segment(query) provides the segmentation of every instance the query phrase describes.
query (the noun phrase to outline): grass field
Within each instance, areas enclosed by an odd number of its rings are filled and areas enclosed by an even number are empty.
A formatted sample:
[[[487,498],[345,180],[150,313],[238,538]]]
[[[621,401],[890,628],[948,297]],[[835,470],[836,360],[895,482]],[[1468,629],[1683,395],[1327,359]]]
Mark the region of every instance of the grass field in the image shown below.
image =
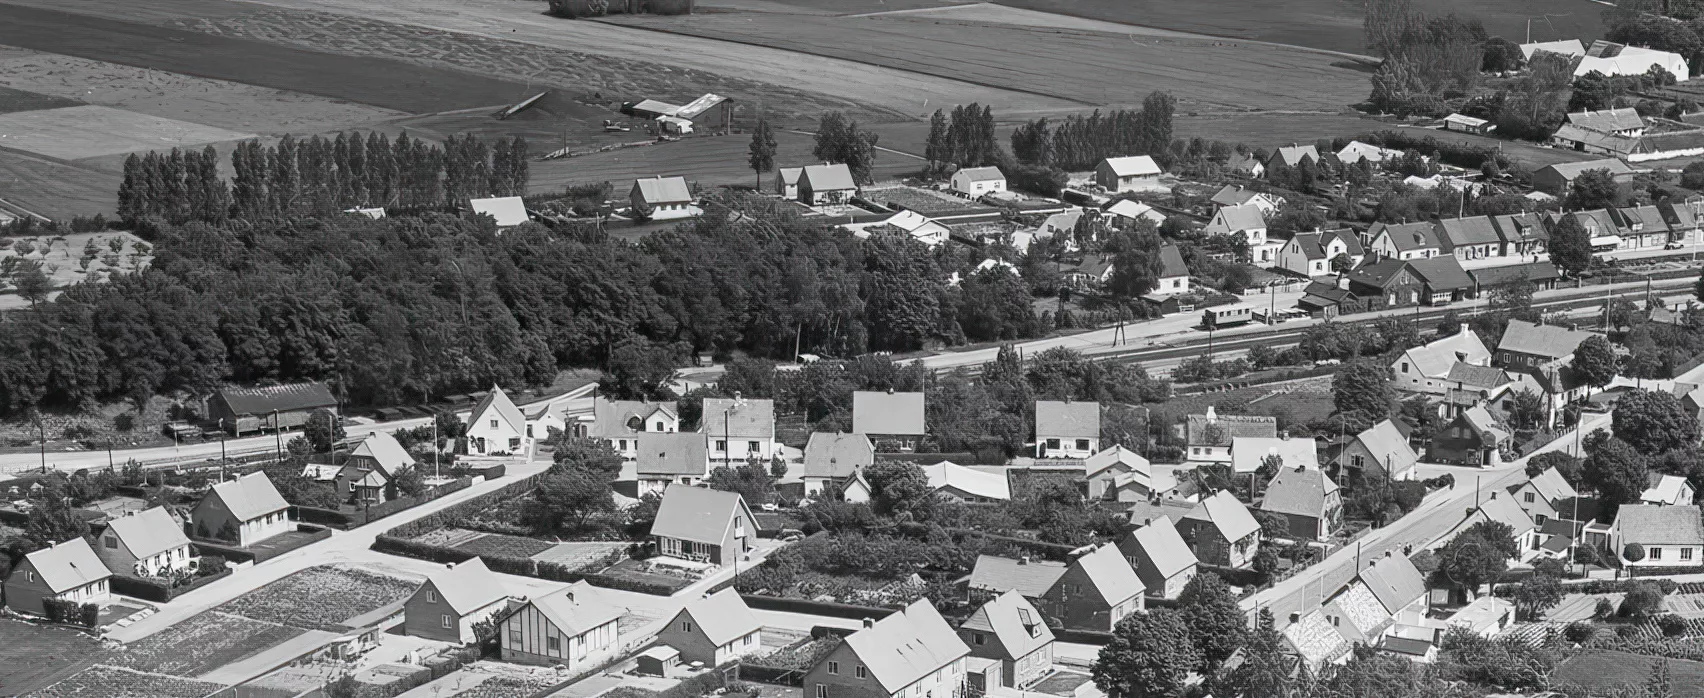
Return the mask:
[[[242,140],[254,136],[184,121],[146,115],[100,106],[83,105],[0,115],[0,146],[65,160],[74,160],[143,150],[198,146],[214,142]]]
[[[0,621],[0,665],[0,695],[18,695],[53,681],[92,662],[100,647],[99,642],[88,635],[63,627],[40,626],[7,618]]]
[[[120,175],[74,164],[66,164],[19,152],[0,151],[0,197],[36,213],[51,218],[68,220],[74,216],[104,213],[110,216],[116,210],[116,192],[121,180]]]
[[[656,175],[679,175],[706,185],[755,184],[755,174],[747,165],[749,137],[735,135],[718,137],[696,137],[651,146],[628,148],[583,156],[531,163],[531,191],[535,193],[560,193],[567,184],[611,182],[616,184],[618,195],[624,197],[634,178]],[[778,166],[796,166],[815,162],[810,153],[814,143],[812,137],[791,132],[777,132]],[[923,166],[920,160],[891,152],[877,152],[875,179],[888,179],[915,172]],[[768,182],[775,176],[770,172],[764,179]]]

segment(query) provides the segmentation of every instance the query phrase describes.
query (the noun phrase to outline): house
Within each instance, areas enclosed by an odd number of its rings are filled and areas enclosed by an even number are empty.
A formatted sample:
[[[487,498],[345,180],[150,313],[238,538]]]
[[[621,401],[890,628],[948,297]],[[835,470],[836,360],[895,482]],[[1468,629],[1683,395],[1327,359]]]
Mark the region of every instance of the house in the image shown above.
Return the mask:
[[[1241,568],[1249,565],[1258,549],[1261,535],[1260,527],[1243,503],[1228,491],[1220,491],[1214,495],[1206,497],[1177,522],[1179,531],[1190,544],[1196,558],[1208,564],[1226,567]]]
[[[1103,211],[1103,220],[1121,229],[1128,229],[1134,227],[1141,221],[1146,221],[1156,226],[1165,222],[1166,216],[1151,206],[1132,199],[1121,199],[1114,202]]]
[[[1568,404],[1585,398],[1590,388],[1572,367],[1563,362],[1540,367],[1526,368],[1512,368],[1507,372],[1513,382],[1502,395],[1492,400],[1490,404],[1500,413],[1506,414],[1510,410],[1513,397],[1523,392],[1532,392],[1541,398],[1545,423],[1553,425],[1559,423]]]
[[[1087,254],[1078,264],[1063,271],[1062,278],[1067,285],[1080,289],[1100,287],[1109,281],[1115,271],[1112,254]]]
[[[490,391],[477,403],[471,412],[467,424],[466,439],[469,453],[475,455],[510,455],[524,452],[531,440],[526,434],[526,420],[524,415],[501,388],[494,385]]]
[[[1625,567],[1704,567],[1704,523],[1698,506],[1689,504],[1681,505],[1623,504],[1610,529],[1610,546]],[[1635,562],[1627,556],[1631,546],[1636,544],[1642,548],[1643,557]]]
[[[752,512],[740,494],[676,484],[666,487],[650,532],[659,554],[669,557],[724,566],[733,565],[750,547],[756,531]]]
[[[1524,483],[1515,486],[1510,490],[1516,502],[1533,520],[1536,525],[1543,526],[1551,520],[1571,518],[1571,514],[1562,508],[1565,502],[1570,502],[1580,495],[1554,467],[1540,473]]]
[[[394,479],[398,473],[415,467],[417,462],[390,433],[375,431],[362,438],[359,444],[353,448],[334,478],[335,486],[340,496],[357,503],[380,504],[395,496]]]
[[[1488,404],[1505,394],[1514,384],[1513,378],[1503,369],[1457,362],[1452,366],[1445,379],[1449,387],[1440,406],[1440,417],[1452,418],[1468,409]]]
[[[1140,501],[1171,492],[1177,487],[1177,481],[1169,471],[1154,469],[1146,458],[1121,446],[1113,446],[1091,456],[1084,461],[1084,470],[1089,499],[1113,499],[1119,501]]]
[[[1167,243],[1162,245],[1159,250],[1160,267],[1157,285],[1151,295],[1168,296],[1189,293],[1189,271],[1179,249],[1175,244]]]
[[[1538,554],[1541,541],[1539,528],[1523,510],[1513,497],[1500,490],[1493,489],[1478,505],[1467,510],[1467,514],[1451,529],[1432,543],[1431,548],[1441,548],[1456,537],[1482,522],[1494,522],[1509,526],[1519,551],[1516,561],[1526,560]]]
[[[1210,198],[1210,202],[1221,207],[1232,207],[1252,204],[1261,210],[1263,215],[1271,215],[1286,202],[1283,197],[1234,184],[1229,184],[1224,186]],[[1261,166],[1262,172],[1265,167]],[[1261,176],[1257,174],[1252,176]]]
[[[1328,538],[1342,523],[1342,498],[1340,488],[1330,477],[1317,467],[1291,466],[1286,465],[1271,479],[1258,509],[1284,517],[1289,533],[1299,539],[1323,540]]]
[[[1166,496],[1155,499],[1133,502],[1124,507],[1124,518],[1136,525],[1164,518],[1171,520],[1175,524],[1181,521],[1197,504],[1200,497],[1198,493],[1189,499],[1173,496]]]
[[[1427,454],[1432,462],[1495,467],[1503,463],[1502,450],[1509,445],[1510,433],[1499,427],[1483,406],[1468,408],[1432,437],[1432,445]]]
[[[17,612],[35,615],[46,615],[45,602],[49,598],[78,603],[100,603],[110,597],[109,580],[113,575],[84,538],[77,537],[27,554],[11,573],[4,584],[6,606]]]
[[[1054,635],[1037,609],[1017,591],[1009,590],[996,596],[980,606],[958,628],[959,638],[969,647],[971,656],[994,660],[1000,664],[998,685],[1008,688],[1028,687],[1052,672]]]
[[[1692,504],[1695,500],[1695,490],[1686,477],[1650,472],[1648,476],[1648,488],[1641,493],[1641,502],[1647,504],[1672,506]]]
[[[587,437],[604,441],[627,461],[637,459],[638,435],[648,433],[670,433],[679,431],[680,422],[677,403],[673,401],[652,402],[648,400],[614,400],[598,396],[593,399],[593,423],[588,431]]]
[[[774,401],[770,399],[747,399],[737,396],[733,398],[707,398],[703,400],[701,432],[707,440],[712,467],[716,465],[735,465],[753,461],[766,463],[777,454],[774,426]]]
[[[1078,250],[1078,244],[1075,238],[1076,227],[1086,213],[1085,209],[1074,209],[1053,214],[1046,218],[1034,233],[1036,240],[1048,240],[1058,238],[1064,241],[1063,249],[1068,252]]]
[[[950,230],[947,226],[914,211],[902,210],[876,225],[863,228],[869,235],[889,236],[897,238],[909,238],[932,248],[945,243],[950,237]]]
[[[1588,47],[1579,40],[1569,40],[1522,44],[1521,49],[1529,61],[1533,54],[1541,51],[1562,55],[1572,61],[1574,77],[1580,77],[1595,71],[1606,76],[1633,76],[1644,75],[1654,68],[1670,73],[1675,81],[1686,81],[1690,74],[1685,59],[1679,54],[1595,39]]]
[[[923,392],[896,392],[891,390],[885,392],[855,391],[853,395],[853,432],[864,435],[880,450],[887,452],[913,452],[927,433],[925,422],[925,397]]]
[[[1438,226],[1430,222],[1389,224],[1381,222],[1373,225],[1367,232],[1368,250],[1387,260],[1401,260],[1424,259],[1444,254],[1443,245],[1438,236]]]
[[[1274,438],[1278,435],[1276,417],[1255,415],[1218,415],[1214,407],[1210,405],[1205,415],[1188,415],[1185,422],[1186,460],[1192,462],[1230,463],[1232,459],[1232,441],[1237,437]]]
[[[1265,163],[1268,172],[1275,166],[1281,164],[1288,167],[1297,167],[1304,161],[1311,161],[1317,164],[1320,160],[1320,155],[1314,145],[1292,145],[1278,147],[1269,156]]]
[[[1422,283],[1421,298],[1426,305],[1438,306],[1461,300],[1471,295],[1475,287],[1472,279],[1462,267],[1457,257],[1448,255],[1426,259],[1418,259],[1408,262],[1409,271]]]
[[[620,647],[619,618],[627,612],[603,591],[584,581],[578,581],[554,592],[531,599],[505,618],[500,635],[501,659],[510,662],[546,666],[565,666],[571,673],[593,667],[611,656]]]
[[[1392,363],[1393,387],[1403,392],[1443,395],[1453,385],[1448,379],[1451,369],[1458,363],[1479,366],[1488,366],[1492,355],[1477,334],[1463,324],[1456,333],[1404,351]]]
[[[256,431],[288,429],[304,425],[313,413],[319,410],[326,410],[334,414],[338,412],[338,403],[325,384],[316,381],[272,386],[249,388],[228,387],[217,390],[207,402],[206,411],[209,420],[217,423],[234,436]]]
[[[966,502],[1006,501],[1011,499],[1009,482],[1003,473],[988,472],[958,465],[947,460],[921,467],[929,482],[930,489],[936,496]]]
[[[1036,401],[1036,458],[1087,458],[1100,451],[1100,406],[1098,402],[1060,401]]]
[[[191,520],[195,537],[228,542],[245,547],[295,530],[287,515],[289,506],[264,472],[256,472],[214,485],[191,510]]]
[[[1409,440],[1391,420],[1387,419],[1359,433],[1341,448],[1335,461],[1341,475],[1345,473],[1357,478],[1365,478],[1371,476],[1387,477],[1397,480],[1413,479],[1418,457],[1409,444]]]
[[[1670,241],[1675,242],[1690,243],[1699,241],[1699,232],[1704,226],[1704,201],[1692,200],[1677,205],[1672,198],[1658,202],[1657,207],[1670,232]]]
[[[1344,273],[1342,278],[1347,284],[1347,289],[1359,297],[1367,300],[1366,310],[1374,310],[1388,308],[1413,306],[1420,303],[1424,286],[1407,262],[1392,257],[1368,264],[1364,264]]]
[[[1491,216],[1471,216],[1463,218],[1442,219],[1435,222],[1438,236],[1444,250],[1457,259],[1463,261],[1496,258],[1504,255],[1504,243]]]
[[[1095,172],[1095,182],[1105,190],[1115,193],[1150,188],[1158,186],[1162,170],[1150,156],[1114,157],[1104,159],[1097,164]]]
[[[747,656],[764,653],[761,624],[737,591],[731,588],[725,589],[691,600],[669,620],[656,637],[660,643],[679,651],[680,661],[687,663],[700,663],[707,667],[716,667]]]
[[[1264,210],[1256,204],[1250,203],[1234,206],[1221,206],[1202,230],[1207,236],[1221,235],[1239,238],[1246,242],[1253,252],[1254,248],[1266,245],[1268,228]],[[1271,253],[1264,259],[1258,254],[1252,254],[1252,261],[1256,266],[1271,267],[1277,262]]]
[[[1299,466],[1318,469],[1317,442],[1314,438],[1234,437],[1232,447],[1232,472],[1238,475],[1253,473],[1260,469],[1268,458],[1278,457],[1282,467]]]
[[[1570,361],[1577,347],[1593,333],[1551,325],[1536,324],[1521,320],[1510,320],[1498,345],[1495,357],[1499,365],[1510,368],[1551,368]]]
[[[708,478],[711,470],[706,442],[700,434],[669,432],[648,432],[635,435],[634,442],[636,451],[635,466],[637,481],[636,493],[641,497],[650,494],[661,495],[672,484],[691,486],[701,484]]]
[[[1607,210],[1618,226],[1623,249],[1638,249],[1661,248],[1670,241],[1669,230],[1661,212],[1655,205],[1612,208]]]
[[[1572,217],[1583,227],[1589,238],[1589,242],[1594,250],[1631,248],[1633,243],[1622,238],[1621,220],[1608,209],[1594,209],[1560,213],[1551,212],[1546,214],[1553,227],[1560,224],[1564,217]]]
[[[1110,632],[1120,619],[1143,609],[1143,584],[1116,545],[1103,545],[1064,564],[987,556],[979,556],[969,582],[973,601],[1014,590],[1030,600],[1045,616],[1064,629]]]
[[[1353,650],[1351,644],[1334,628],[1321,610],[1317,609],[1299,617],[1296,621],[1284,627],[1281,633],[1285,643],[1306,666],[1310,672],[1318,672],[1327,666],[1341,664],[1347,661]]]
[[[856,493],[842,489],[848,480],[875,461],[875,450],[869,439],[862,434],[814,432],[810,436],[804,451],[802,479],[806,496],[814,498],[839,495],[848,501],[868,501],[864,499],[854,499]]]
[[[502,228],[515,226],[528,222],[528,213],[521,197],[516,196],[479,198],[469,200],[469,207],[475,215],[487,215],[492,217],[497,227]]]
[[[1518,256],[1537,255],[1546,252],[1549,238],[1548,229],[1539,215],[1534,213],[1493,215],[1491,219],[1503,247],[1501,256]]]
[[[98,558],[115,574],[137,577],[172,577],[188,571],[192,563],[193,555],[188,537],[184,534],[182,526],[164,507],[157,506],[140,512],[130,512],[109,522],[106,529],[97,538],[94,550]]]
[[[1007,191],[1007,179],[998,167],[990,167],[963,168],[956,171],[950,178],[950,190],[974,198],[990,193]]]
[[[1320,277],[1360,265],[1365,257],[1365,252],[1358,238],[1349,230],[1335,230],[1297,233],[1289,241],[1280,243],[1276,255],[1276,266],[1308,277]],[[1339,265],[1336,260],[1343,259],[1346,264]]]
[[[1420,625],[1425,616],[1428,605],[1427,585],[1423,576],[1407,556],[1387,553],[1373,561],[1336,595],[1328,600],[1320,609],[1328,621],[1351,644],[1379,645],[1386,632],[1398,624]]]
[[[1478,636],[1488,638],[1494,637],[1513,625],[1516,619],[1516,609],[1513,603],[1505,599],[1488,595],[1475,600],[1443,620],[1444,624],[1451,628],[1460,628]]]
[[[1550,146],[1587,153],[1622,158],[1627,157],[1640,149],[1640,139],[1638,138],[1591,130],[1574,124],[1564,123],[1549,138],[1546,142]]]
[[[1378,164],[1404,156],[1402,151],[1380,147],[1358,141],[1352,141],[1336,153],[1338,160],[1345,165],[1353,165],[1365,160],[1373,164]]]
[[[1620,159],[1610,158],[1598,160],[1558,163],[1546,166],[1534,172],[1532,176],[1532,184],[1535,189],[1558,197],[1566,195],[1577,177],[1584,172],[1594,170],[1606,170],[1618,181],[1630,181],[1635,171]]]
[[[1469,271],[1469,275],[1476,282],[1480,295],[1500,286],[1520,284],[1530,284],[1535,291],[1552,290],[1556,287],[1560,279],[1560,271],[1549,261],[1541,261],[1515,265],[1477,268]]]
[[[847,204],[857,193],[858,188],[848,166],[842,162],[804,166],[798,185],[799,200],[809,206]]]
[[[1117,541],[1118,548],[1141,581],[1148,596],[1175,599],[1197,573],[1199,562],[1170,518],[1162,516],[1146,522]]]
[[[806,698],[839,698],[843,696],[862,698],[915,698],[933,695],[943,698],[959,695],[966,678],[966,659],[972,652],[927,599],[922,599],[878,621],[865,618],[862,627],[817,661],[804,675],[802,695]]]
[[[451,564],[430,574],[404,604],[404,630],[407,635],[460,644],[469,644],[477,641],[474,626],[508,609],[509,598],[500,579],[488,569],[481,558],[474,557],[464,562]]]
[[[1256,178],[1263,177],[1265,173],[1265,164],[1258,159],[1253,153],[1233,153],[1225,163],[1225,167],[1227,171],[1240,173],[1247,176]]]
[[[1318,319],[1330,320],[1341,314],[1360,312],[1364,309],[1362,300],[1351,291],[1329,282],[1313,281],[1305,288],[1303,297],[1297,301],[1296,308]]]
[[[795,167],[787,168],[777,168],[772,192],[788,200],[798,200],[798,189],[799,181],[803,171],[803,167]]]
[[[659,175],[654,177],[636,179],[629,192],[629,201],[635,218],[653,220],[669,220],[695,216],[703,212],[693,204],[694,197],[684,177],[664,177]]]
[[[1457,113],[1453,113],[1443,118],[1443,130],[1479,134],[1484,135],[1494,128],[1488,120],[1468,116]]]

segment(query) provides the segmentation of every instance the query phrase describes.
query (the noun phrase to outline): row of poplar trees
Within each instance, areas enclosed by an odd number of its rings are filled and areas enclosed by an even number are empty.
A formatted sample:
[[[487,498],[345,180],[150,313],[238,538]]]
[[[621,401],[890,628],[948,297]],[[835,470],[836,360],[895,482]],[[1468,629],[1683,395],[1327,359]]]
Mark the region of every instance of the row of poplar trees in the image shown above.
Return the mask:
[[[231,153],[232,176],[228,184],[219,173],[217,152],[211,145],[199,151],[177,149],[127,157],[118,196],[120,217],[129,222],[152,216],[178,224],[194,220],[216,223],[232,218],[249,220],[327,215],[359,206],[420,209],[460,206],[472,198],[524,195],[529,177],[525,140],[518,136],[486,142],[473,135],[451,136],[440,146],[400,133],[394,142],[378,132],[297,139],[287,134],[271,147],[254,140],[242,142]]]

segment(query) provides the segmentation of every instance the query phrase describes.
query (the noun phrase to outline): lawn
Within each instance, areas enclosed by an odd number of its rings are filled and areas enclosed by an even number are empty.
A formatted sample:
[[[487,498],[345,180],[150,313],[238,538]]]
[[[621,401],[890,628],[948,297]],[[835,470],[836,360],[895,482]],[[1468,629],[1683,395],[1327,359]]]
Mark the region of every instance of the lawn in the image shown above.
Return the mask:
[[[70,673],[96,660],[100,649],[99,641],[83,633],[63,627],[36,625],[9,618],[0,618],[0,636],[6,639],[0,643],[0,695],[17,695]]]
[[[143,672],[181,676],[197,676],[255,654],[298,636],[303,630],[274,623],[257,620],[215,610],[203,613],[114,651],[103,663]],[[298,603],[311,596],[304,593],[295,598]]]
[[[633,581],[670,587],[675,591],[689,586],[697,580],[678,576],[647,571],[644,569],[645,563],[638,560],[626,559],[604,571],[607,576],[632,580]]]
[[[336,566],[318,566],[301,571],[238,597],[220,606],[221,611],[257,620],[308,630],[335,630],[344,621],[405,599],[417,589],[418,582],[380,575],[362,570]]]
[[[476,554],[523,558],[528,558],[552,548],[555,544],[532,538],[498,534],[486,534],[456,545],[455,549]]]
[[[1250,414],[1280,417],[1280,429],[1284,428],[1285,423],[1307,424],[1326,419],[1334,410],[1331,383],[1332,378],[1328,375],[1282,386],[1257,386],[1229,391],[1176,397],[1157,406],[1153,409],[1155,423],[1172,424],[1182,420],[1187,414],[1204,414],[1208,406],[1213,406],[1222,414]]]
[[[225,687],[216,684],[160,674],[139,672],[113,666],[95,665],[45,689],[31,693],[36,698],[85,698],[91,696],[109,696],[125,698],[203,698]]]

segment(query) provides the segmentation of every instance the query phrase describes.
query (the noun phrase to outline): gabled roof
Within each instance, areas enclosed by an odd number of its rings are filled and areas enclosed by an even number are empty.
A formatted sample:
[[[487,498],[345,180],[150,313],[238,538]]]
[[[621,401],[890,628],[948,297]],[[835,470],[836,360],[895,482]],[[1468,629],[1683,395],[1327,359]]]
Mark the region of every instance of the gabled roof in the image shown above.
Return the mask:
[[[922,599],[847,637],[845,641],[868,669],[870,675],[890,694],[912,684],[968,654],[969,649],[940,615],[927,599]]]
[[[1156,501],[1143,501],[1130,503],[1126,509],[1126,516],[1130,522],[1135,523],[1154,521],[1164,518],[1175,522],[1185,517],[1195,506],[1194,502],[1166,497]]]
[[[1444,219],[1436,222],[1440,238],[1450,247],[1500,243],[1501,239],[1490,216],[1471,216],[1463,218]]]
[[[1083,438],[1098,439],[1100,435],[1100,404],[1096,402],[1070,401],[1052,401],[1043,400],[1035,402],[1036,418],[1036,433],[1038,439],[1055,438]]]
[[[1128,467],[1128,471],[1113,475],[1112,484],[1115,489],[1134,483],[1142,486],[1153,492],[1165,492],[1174,489],[1178,484],[1175,477],[1169,471],[1155,470],[1147,459],[1121,446],[1114,446],[1092,456],[1084,461],[1085,477],[1093,478],[1107,471],[1115,465],[1122,464]]]
[[[1311,159],[1317,163],[1321,159],[1315,145],[1293,145],[1279,147],[1274,151],[1268,161],[1277,160],[1288,166],[1294,167],[1298,165],[1305,159]]]
[[[1453,366],[1459,363],[1484,364],[1489,362],[1491,354],[1477,334],[1464,326],[1457,333],[1442,337],[1425,344],[1405,350],[1404,355],[1421,375],[1435,378],[1447,375]]]
[[[1323,241],[1324,233],[1320,232],[1301,232],[1293,235],[1290,241],[1308,260],[1318,260],[1326,257]]]
[[[1394,258],[1388,258],[1369,264],[1364,264],[1345,273],[1351,282],[1380,289],[1384,289],[1397,281],[1403,271],[1408,269],[1408,262]]]
[[[618,619],[627,611],[605,592],[582,580],[551,593],[531,600],[531,604],[568,637],[574,637]]]
[[[796,185],[803,171],[803,167],[793,167],[789,168],[778,168],[778,175],[783,183],[789,185]]]
[[[1393,616],[1367,586],[1363,583],[1356,581],[1347,586],[1341,593],[1331,600],[1357,632],[1364,637],[1375,638],[1394,622]]]
[[[184,533],[181,525],[162,507],[157,506],[146,510],[112,520],[106,533],[117,537],[135,558],[145,558],[189,545],[190,541]]]
[[[1476,365],[1458,361],[1451,366],[1445,380],[1466,387],[1493,388],[1506,384],[1511,380],[1504,370],[1496,367]]]
[[[1070,564],[1081,569],[1092,585],[1108,605],[1115,605],[1142,594],[1145,587],[1127,560],[1115,545],[1106,544],[1078,558]]]
[[[1267,457],[1275,455],[1281,458],[1286,468],[1298,466],[1318,468],[1317,453],[1317,442],[1312,438],[1289,438],[1239,437],[1232,440],[1232,470],[1237,473],[1256,472]]]
[[[1414,223],[1388,224],[1383,223],[1377,224],[1369,230],[1369,239],[1375,241],[1382,236],[1388,236],[1392,246],[1400,252],[1441,248],[1435,224],[1428,222],[1416,222]]]
[[[1463,412],[1462,419],[1480,435],[1488,444],[1496,444],[1504,442],[1510,437],[1510,433],[1497,426],[1495,421],[1482,405],[1476,405]]]
[[[1335,240],[1339,240],[1343,243],[1345,248],[1344,252],[1352,257],[1364,255],[1364,249],[1358,237],[1352,230],[1344,229],[1323,231],[1319,239],[1319,244],[1326,249]]]
[[[1007,178],[998,167],[988,166],[986,167],[964,168],[955,172],[954,177],[961,175],[971,182],[1003,181]]]
[[[1537,494],[1549,503],[1554,504],[1565,499],[1579,496],[1576,490],[1560,473],[1556,468],[1552,467],[1533,477],[1530,482]]]
[[[1387,553],[1385,557],[1377,560],[1359,573],[1359,578],[1379,601],[1392,616],[1426,594],[1427,586],[1424,577],[1407,556]]]
[[[1704,521],[1697,505],[1685,505],[1673,506],[1646,504],[1628,504],[1621,506],[1613,525],[1626,541],[1644,544],[1704,544]]]
[[[351,452],[351,457],[364,457],[372,459],[386,476],[391,476],[399,471],[416,465],[416,459],[408,453],[390,432],[376,431],[366,436]]]
[[[501,388],[494,385],[492,389],[479,401],[471,412],[468,424],[471,427],[494,416],[518,433],[524,433],[526,420],[524,415]]]
[[[1643,129],[1647,125],[1636,109],[1628,107],[1570,113],[1566,115],[1568,124],[1592,131],[1611,133],[1619,131]]]
[[[652,475],[670,476],[691,475],[704,476],[708,468],[708,444],[703,435],[689,432],[649,432],[634,435],[636,471],[639,476]]]
[[[1069,269],[1066,273],[1079,273],[1097,279],[1101,278],[1113,269],[1114,259],[1112,255],[1098,254],[1090,254],[1084,256],[1083,260],[1074,267]]]
[[[1009,483],[1005,475],[978,470],[955,464],[949,461],[943,461],[932,465],[922,466],[932,491],[938,491],[949,487],[970,495],[986,499],[1007,500],[1011,499]]]
[[[1168,578],[1198,565],[1198,560],[1178,531],[1173,521],[1166,517],[1158,517],[1128,533],[1133,544],[1141,549],[1152,563],[1161,577]]]
[[[732,588],[724,588],[718,592],[697,598],[687,603],[681,613],[689,614],[706,637],[713,645],[720,646],[746,636],[760,628],[760,623],[737,591]]]
[[[1593,333],[1549,325],[1540,325],[1521,320],[1510,320],[1498,345],[1498,351],[1506,351],[1558,359],[1571,354]]]
[[[1222,490],[1212,496],[1205,498],[1184,517],[1191,520],[1212,523],[1226,540],[1234,542],[1258,531],[1259,525],[1242,502],[1227,490]]]
[[[1400,157],[1404,154],[1399,150],[1388,149],[1357,141],[1352,141],[1336,153],[1339,161],[1347,165],[1356,163],[1363,159],[1376,163],[1382,162],[1387,159]]]
[[[1498,496],[1498,491],[1493,491],[1489,497],[1480,501],[1479,506],[1473,509],[1448,533],[1438,540],[1446,541],[1454,538],[1479,523],[1487,521],[1502,523],[1511,527],[1513,536],[1520,536],[1536,530],[1536,526],[1518,503],[1513,496]]]
[[[1227,230],[1233,232],[1237,232],[1255,229],[1263,229],[1267,227],[1262,209],[1257,205],[1250,203],[1233,206],[1224,206],[1218,209],[1215,215],[1215,220]]]
[[[853,431],[862,434],[922,436],[927,433],[925,425],[925,395],[921,392],[899,392],[855,391],[853,395]]]
[[[497,576],[489,570],[481,558],[475,557],[466,561],[448,566],[429,575],[427,580],[446,603],[459,614],[466,615],[506,599],[503,585]]]
[[[1548,230],[1540,216],[1534,213],[1518,213],[1492,216],[1493,223],[1503,241],[1512,243],[1548,240]]]
[[[1278,205],[1283,202],[1283,198],[1235,184],[1229,184],[1224,186],[1214,194],[1210,202],[1222,206],[1237,206],[1256,202],[1261,199],[1269,205]],[[1251,155],[1242,155],[1251,165],[1260,164]],[[1237,157],[1233,155],[1232,162],[1236,161]]]
[[[1463,290],[1472,288],[1474,284],[1455,256],[1451,255],[1443,255],[1432,258],[1409,260],[1409,267],[1426,285],[1434,291]]]
[[[1683,489],[1687,483],[1687,478],[1678,476],[1652,472],[1648,474],[1649,487],[1641,495],[1641,501],[1649,503],[1677,504],[1690,502],[1680,502],[1684,494]]]
[[[499,197],[472,199],[468,202],[473,213],[490,215],[494,218],[497,226],[502,227],[507,227],[519,225],[528,221],[527,211],[521,197],[517,196]]]
[[[678,407],[675,401],[654,402],[642,400],[612,400],[600,396],[594,398],[593,407],[594,422],[591,428],[591,436],[595,438],[612,438],[625,436],[645,431],[650,418],[661,411],[671,419],[678,419]],[[634,418],[641,420],[641,428],[637,430],[631,429],[628,424]]]
[[[1155,175],[1161,174],[1162,170],[1149,155],[1105,158],[1102,162],[1107,165],[1115,176],[1120,177]]]
[[[1566,180],[1571,181],[1583,172],[1602,169],[1607,170],[1613,175],[1627,175],[1633,173],[1633,169],[1620,159],[1609,158],[1596,160],[1558,163],[1546,166],[1536,172],[1541,173],[1548,170],[1559,175]]]
[[[1105,214],[1132,219],[1144,218],[1158,223],[1164,221],[1165,216],[1151,206],[1133,199],[1126,198],[1115,201],[1105,209]]]
[[[1477,280],[1481,289],[1490,289],[1504,284],[1530,282],[1536,283],[1560,279],[1560,273],[1554,265],[1546,261],[1506,266],[1477,268],[1469,271],[1470,276]]]
[[[1021,594],[1014,590],[1008,590],[979,607],[961,624],[960,628],[992,634],[999,640],[1006,653],[1005,659],[1014,660],[1026,657],[1032,652],[1054,641],[1054,635],[1047,626],[1038,610]]]
[[[1310,667],[1316,668],[1322,664],[1334,662],[1346,656],[1352,649],[1350,645],[1330,623],[1318,609],[1300,617],[1298,621],[1285,627],[1281,633],[1285,639]]]
[[[691,191],[684,177],[677,176],[673,177],[657,177],[635,179],[635,186],[638,190],[642,199],[648,204],[673,203],[687,203],[692,201]]]
[[[830,163],[805,166],[800,182],[801,187],[807,183],[813,191],[852,190],[858,188],[848,167],[845,163]]]
[[[724,542],[724,534],[733,524],[733,519],[736,514],[744,517],[748,525],[755,525],[749,508],[740,494],[678,484],[670,484],[666,488],[650,533],[655,536],[719,545]]]
[[[112,572],[104,565],[84,538],[78,537],[26,555],[26,559],[46,585],[56,594],[82,587],[112,576]]]
[[[856,470],[873,464],[875,457],[874,446],[864,434],[815,432],[811,435],[804,450],[803,477],[816,477],[839,478],[850,477]]]
[[[273,386],[246,388],[229,387],[217,391],[235,415],[266,415],[276,410],[281,412],[334,407],[338,404],[324,383],[306,382]]]
[[[770,399],[752,399],[704,398],[701,418],[702,424],[701,431],[709,437],[748,438],[766,439],[774,437],[774,401]]]
[[[1159,278],[1187,277],[1190,273],[1178,247],[1174,244],[1168,244],[1161,245],[1159,252],[1160,269]]]
[[[1024,560],[986,555],[978,555],[968,582],[970,588],[1003,592],[1014,591],[1026,597],[1040,597],[1046,594],[1067,570],[1067,563],[1035,559]]]
[[[1534,53],[1542,51],[1571,57],[1584,56],[1587,52],[1584,44],[1579,38],[1546,42],[1540,42],[1521,44],[1520,48],[1525,59],[1530,60]]]
[[[1287,465],[1274,476],[1259,507],[1263,511],[1320,518],[1325,516],[1327,497],[1339,490],[1339,486],[1319,468],[1309,468]]]
[[[1392,420],[1386,419],[1356,435],[1355,439],[1373,455],[1379,466],[1387,468],[1387,471],[1401,473],[1416,464],[1418,456]]]
[[[214,485],[207,496],[217,496],[234,517],[241,521],[248,521],[276,512],[286,510],[289,506],[264,472],[256,472],[239,478]]]

